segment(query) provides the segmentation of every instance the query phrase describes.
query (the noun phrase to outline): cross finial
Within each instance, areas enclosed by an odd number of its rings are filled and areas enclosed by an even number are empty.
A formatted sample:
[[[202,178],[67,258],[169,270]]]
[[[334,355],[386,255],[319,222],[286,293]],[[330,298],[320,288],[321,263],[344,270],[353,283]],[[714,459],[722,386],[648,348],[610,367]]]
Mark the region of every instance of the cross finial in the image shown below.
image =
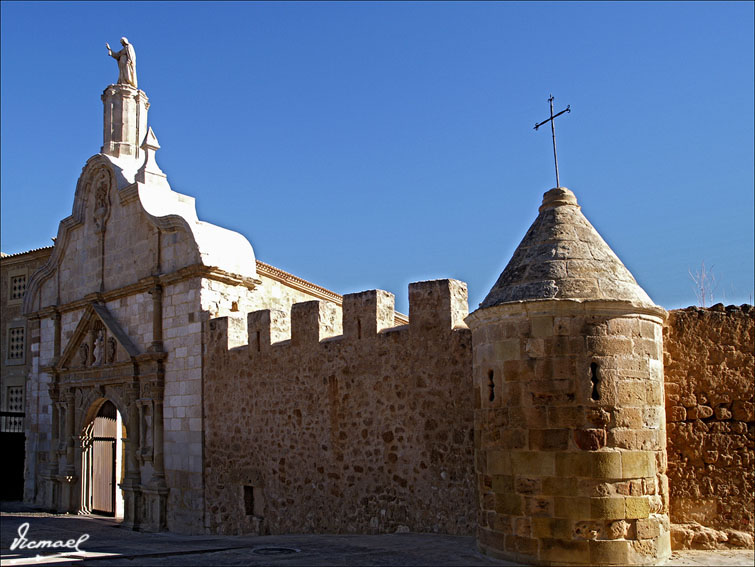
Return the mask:
[[[564,113],[570,113],[570,105],[567,105],[566,109],[554,115],[553,112],[553,104],[554,98],[551,93],[548,100],[550,104],[550,118],[536,124],[534,128],[536,131],[541,126],[549,122],[551,123],[555,167],[556,177],[556,188],[560,187],[559,175],[557,158],[556,145],[555,130],[554,119]]]

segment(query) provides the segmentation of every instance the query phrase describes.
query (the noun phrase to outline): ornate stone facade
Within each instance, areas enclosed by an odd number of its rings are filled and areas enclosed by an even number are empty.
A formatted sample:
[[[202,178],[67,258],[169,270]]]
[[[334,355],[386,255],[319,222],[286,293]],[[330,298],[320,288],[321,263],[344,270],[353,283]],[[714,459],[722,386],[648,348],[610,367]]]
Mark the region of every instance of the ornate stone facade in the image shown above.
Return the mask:
[[[115,512],[130,529],[209,533],[436,531],[476,535],[481,549],[494,555],[542,563],[601,564],[653,564],[669,556],[669,493],[666,458],[667,435],[690,430],[685,424],[666,431],[662,329],[667,313],[653,303],[581,213],[573,193],[561,187],[547,192],[538,217],[481,307],[468,315],[466,284],[450,279],[410,285],[410,317],[394,312],[392,295],[378,290],[342,296],[256,260],[251,244],[242,235],[198,220],[192,197],[174,192],[155,158],[160,143],[147,122],[147,95],[129,84],[114,84],[105,89],[103,151],[87,160],[77,184],[71,216],[63,219],[49,260],[30,278],[24,301],[30,346],[25,499],[62,512],[86,512],[104,460],[91,452],[93,421],[114,406],[117,419],[111,472],[117,483]],[[752,463],[752,389],[739,388],[736,401],[719,400],[714,410],[725,422],[728,411],[740,417],[741,463]],[[708,428],[700,395],[690,407],[686,374],[674,373],[673,407],[682,406],[695,431]],[[752,514],[735,516],[752,530]],[[734,351],[745,344],[734,331]]]

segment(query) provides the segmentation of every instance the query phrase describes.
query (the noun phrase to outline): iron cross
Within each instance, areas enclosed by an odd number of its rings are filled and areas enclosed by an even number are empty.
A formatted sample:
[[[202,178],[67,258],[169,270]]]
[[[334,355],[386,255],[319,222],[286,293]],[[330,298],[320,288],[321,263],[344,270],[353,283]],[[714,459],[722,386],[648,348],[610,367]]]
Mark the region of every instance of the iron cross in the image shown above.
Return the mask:
[[[550,106],[550,118],[543,121],[535,125],[534,129],[537,130],[541,126],[549,122],[551,123],[552,136],[553,142],[553,149],[555,165],[556,179],[556,187],[560,187],[558,164],[557,159],[556,144],[554,120],[557,117],[565,113],[570,113],[570,105],[567,105],[566,109],[554,115],[553,112],[553,104],[554,98],[551,93],[549,100]]]

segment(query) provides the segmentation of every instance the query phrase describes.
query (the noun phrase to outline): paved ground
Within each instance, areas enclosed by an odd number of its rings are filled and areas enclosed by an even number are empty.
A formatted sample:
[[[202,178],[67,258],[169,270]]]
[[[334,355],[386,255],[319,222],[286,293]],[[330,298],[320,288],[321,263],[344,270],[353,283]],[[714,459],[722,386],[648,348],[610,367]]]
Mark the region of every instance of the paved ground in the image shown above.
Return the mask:
[[[255,565],[283,566],[306,565],[355,565],[376,566],[399,565],[517,565],[492,559],[477,552],[473,538],[432,534],[346,535],[222,536],[186,536],[166,533],[148,534],[121,529],[113,519],[83,516],[53,515],[35,511],[17,503],[0,503],[0,561],[3,566],[51,564],[60,565],[152,565],[156,566]],[[675,552],[668,566],[738,566],[753,565],[753,551],[702,551]],[[30,524],[24,536],[29,541],[51,540],[74,541],[86,534],[90,537],[80,543],[78,554],[75,550],[30,549],[10,549],[24,523]]]

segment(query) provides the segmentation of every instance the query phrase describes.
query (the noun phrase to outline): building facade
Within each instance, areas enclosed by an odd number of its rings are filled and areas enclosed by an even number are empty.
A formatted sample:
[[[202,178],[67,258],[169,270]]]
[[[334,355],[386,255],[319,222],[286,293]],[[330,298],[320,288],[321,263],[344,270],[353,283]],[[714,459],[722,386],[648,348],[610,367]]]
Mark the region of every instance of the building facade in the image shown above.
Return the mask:
[[[87,160],[77,184],[71,215],[61,221],[54,247],[42,266],[29,276],[23,304],[28,347],[25,499],[60,512],[98,512],[123,517],[123,526],[150,531],[251,534],[294,532],[374,533],[419,531],[477,535],[480,548],[493,555],[546,564],[654,564],[670,554],[669,489],[667,470],[663,327],[668,314],[652,302],[581,213],[574,194],[562,187],[546,192],[539,216],[484,303],[470,316],[465,283],[450,279],[410,284],[410,317],[394,312],[392,294],[379,290],[341,296],[257,260],[251,245],[242,235],[199,220],[191,197],[173,191],[154,157],[160,146],[148,120],[147,94],[129,84],[114,84],[104,90],[104,141],[100,152]],[[750,392],[745,388],[736,407],[747,431],[752,432]],[[748,311],[741,333],[752,335],[752,312]],[[743,520],[739,533],[752,532],[752,515]],[[739,361],[752,367],[752,352]]]
[[[0,258],[0,329],[0,413],[0,432],[7,459],[3,468],[0,489],[3,499],[20,499],[23,495],[25,429],[24,424],[25,409],[27,397],[26,386],[32,358],[28,339],[29,329],[26,318],[23,313],[23,304],[27,283],[34,272],[46,263],[52,250],[52,246],[11,255],[3,254]]]

